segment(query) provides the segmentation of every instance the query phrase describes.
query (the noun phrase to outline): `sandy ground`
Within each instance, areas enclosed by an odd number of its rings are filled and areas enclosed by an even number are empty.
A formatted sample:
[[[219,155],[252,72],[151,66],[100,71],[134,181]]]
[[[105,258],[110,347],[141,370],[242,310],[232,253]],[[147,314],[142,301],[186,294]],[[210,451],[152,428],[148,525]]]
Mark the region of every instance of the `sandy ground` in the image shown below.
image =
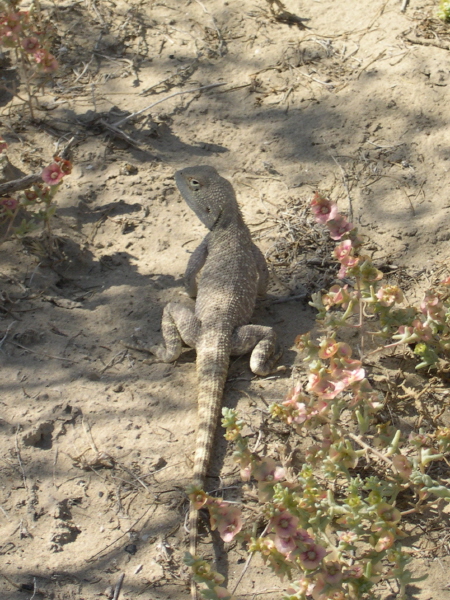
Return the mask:
[[[295,358],[294,337],[312,328],[315,316],[305,300],[274,302],[289,295],[301,296],[331,284],[334,275],[321,262],[329,256],[326,237],[315,233],[306,206],[315,188],[331,196],[370,239],[369,247],[379,264],[389,265],[412,296],[447,268],[450,258],[450,53],[450,28],[434,18],[436,2],[412,0],[404,14],[399,1],[316,0],[308,2],[285,0],[285,8],[302,20],[283,22],[276,4],[260,0],[81,1],[40,2],[59,32],[54,47],[61,65],[55,84],[40,100],[39,123],[31,123],[20,100],[1,92],[2,128],[11,162],[25,173],[38,172],[72,137],[73,172],[60,190],[53,232],[58,239],[50,260],[37,240],[4,242],[0,250],[1,311],[0,340],[8,333],[1,348],[0,490],[1,558],[0,599],[30,599],[36,589],[54,600],[109,598],[121,573],[126,574],[120,598],[154,600],[188,598],[188,572],[181,559],[186,548],[184,486],[189,482],[196,424],[195,352],[189,351],[175,364],[144,364],[145,355],[124,350],[119,340],[159,341],[162,307],[170,300],[186,301],[181,280],[187,260],[206,231],[175,190],[173,171],[188,165],[211,164],[232,181],[255,241],[267,255],[273,276],[268,298],[258,304],[253,322],[274,326],[284,348],[285,373],[264,380],[252,377],[246,356],[232,361],[223,404],[240,409],[256,439],[261,429],[266,449],[280,455],[287,442],[287,432],[268,423],[263,408],[288,392]],[[426,521],[417,517],[409,540],[415,574],[429,573],[429,579],[408,588],[408,599],[435,600],[450,598],[449,514]],[[228,446],[219,432],[207,487],[223,487],[226,498],[239,497],[241,483]],[[284,585],[255,559],[239,587],[238,598],[280,599]],[[201,549],[206,556],[215,556],[232,590],[247,556],[240,544],[226,547],[207,535]],[[121,126],[122,136],[105,126],[154,103],[155,107]],[[201,92],[176,93],[216,83],[224,85]],[[383,597],[395,598],[395,586],[381,589]]]

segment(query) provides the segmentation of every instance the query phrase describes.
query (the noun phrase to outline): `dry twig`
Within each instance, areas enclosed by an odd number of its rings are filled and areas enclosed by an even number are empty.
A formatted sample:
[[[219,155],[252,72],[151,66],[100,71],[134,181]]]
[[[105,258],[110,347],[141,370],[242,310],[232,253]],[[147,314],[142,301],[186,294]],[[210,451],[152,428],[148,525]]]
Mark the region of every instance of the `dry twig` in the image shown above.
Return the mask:
[[[20,450],[18,442],[18,434],[20,430],[20,426],[18,426],[16,430],[15,441],[15,446],[20,469],[21,471],[25,489],[28,491],[29,490],[27,481],[23,465],[21,458]]]
[[[0,350],[2,346],[4,342],[5,342],[10,330],[17,321],[12,321],[8,326],[4,336],[3,337],[0,341]]]
[[[136,112],[129,115],[111,125],[111,127],[118,128],[126,122],[139,115],[149,110],[155,106],[168,100],[173,97],[180,95],[206,90],[221,86],[226,85],[226,81],[222,83],[217,83],[190,89],[188,90],[183,90],[169,95]]]
[[[122,573],[119,578],[116,585],[113,598],[112,600],[118,600],[122,586],[125,575],[125,573]]]
[[[0,196],[22,190],[26,189],[35,183],[42,182],[41,174],[31,174],[19,179],[17,179],[1,184],[0,185]]]

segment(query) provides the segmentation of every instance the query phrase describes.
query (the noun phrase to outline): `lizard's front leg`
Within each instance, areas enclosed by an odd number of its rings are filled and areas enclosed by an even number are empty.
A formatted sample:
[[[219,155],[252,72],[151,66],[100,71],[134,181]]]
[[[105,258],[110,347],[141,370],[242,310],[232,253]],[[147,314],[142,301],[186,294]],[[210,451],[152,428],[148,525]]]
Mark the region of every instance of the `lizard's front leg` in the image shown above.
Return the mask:
[[[191,298],[195,298],[197,294],[197,281],[196,279],[199,272],[205,264],[208,252],[208,236],[206,236],[199,246],[194,251],[190,257],[184,276],[184,281],[186,292]]]
[[[170,302],[164,308],[161,327],[164,343],[161,345],[155,345],[148,347],[133,346],[127,345],[127,347],[138,350],[149,352],[157,357],[160,361],[168,363],[172,362],[178,359],[182,351],[182,345],[183,341],[187,346],[194,348],[196,347],[200,329],[200,322],[195,315],[193,311],[181,304]]]
[[[252,372],[260,376],[266,376],[275,371],[275,365],[282,353],[277,342],[276,335],[272,328],[259,325],[247,325],[236,328],[233,333],[231,344],[231,355],[241,355],[251,351],[250,366]]]
[[[259,248],[254,244],[252,248],[254,256],[256,263],[258,274],[258,286],[257,290],[259,296],[264,296],[267,290],[269,278],[269,271],[267,265],[266,260],[263,254]]]

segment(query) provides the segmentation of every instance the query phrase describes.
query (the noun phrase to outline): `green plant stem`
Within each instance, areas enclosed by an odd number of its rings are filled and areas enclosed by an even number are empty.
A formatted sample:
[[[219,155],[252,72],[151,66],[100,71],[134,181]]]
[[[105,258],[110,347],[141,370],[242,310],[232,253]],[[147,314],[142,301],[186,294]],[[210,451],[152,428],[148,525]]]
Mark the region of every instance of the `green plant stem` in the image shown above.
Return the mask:
[[[13,225],[15,218],[17,215],[20,208],[20,205],[18,205],[15,210],[12,216],[9,223],[6,231],[4,235],[0,241],[0,245],[7,239]]]

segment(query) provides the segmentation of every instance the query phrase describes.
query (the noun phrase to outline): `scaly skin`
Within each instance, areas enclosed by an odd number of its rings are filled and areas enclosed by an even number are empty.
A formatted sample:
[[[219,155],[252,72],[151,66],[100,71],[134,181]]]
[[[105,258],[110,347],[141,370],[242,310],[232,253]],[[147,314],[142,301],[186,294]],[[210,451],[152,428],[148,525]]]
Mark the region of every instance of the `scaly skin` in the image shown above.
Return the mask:
[[[197,349],[198,406],[199,420],[194,463],[193,486],[203,488],[220,411],[223,391],[227,376],[230,354],[243,354],[252,350],[250,364],[252,371],[259,375],[268,375],[278,357],[275,333],[268,327],[248,325],[253,311],[257,294],[265,292],[268,274],[264,257],[252,241],[250,233],[239,210],[232,185],[209,166],[198,166],[178,171],[175,175],[177,185],[184,199],[210,231],[201,244],[191,256],[185,274],[185,284],[189,295],[196,296],[195,314],[179,304],[169,303],[164,309],[162,328],[165,346],[156,346],[149,348],[161,361],[170,362],[177,359],[181,352],[182,342]],[[190,513],[190,553],[195,556],[197,549],[198,527],[198,512],[191,504]],[[197,598],[196,586],[192,583],[192,597]]]

